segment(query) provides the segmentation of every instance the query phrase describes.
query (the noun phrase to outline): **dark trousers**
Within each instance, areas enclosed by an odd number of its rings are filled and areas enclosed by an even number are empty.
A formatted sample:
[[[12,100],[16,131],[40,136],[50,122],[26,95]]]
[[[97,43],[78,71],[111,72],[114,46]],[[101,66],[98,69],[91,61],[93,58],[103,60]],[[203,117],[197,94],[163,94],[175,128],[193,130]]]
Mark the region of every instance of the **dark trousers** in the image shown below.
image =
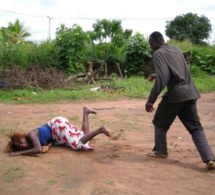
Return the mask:
[[[214,160],[214,158],[213,154],[209,145],[202,126],[200,122],[196,106],[196,100],[191,100],[182,102],[174,103],[169,103],[167,98],[163,97],[157,108],[153,121],[153,123],[155,127],[155,148],[152,150],[156,150],[159,154],[167,154],[167,143],[166,138],[167,132],[169,129],[175,118],[178,116],[181,121],[191,135],[194,143],[201,157],[203,162],[206,162],[210,160]]]

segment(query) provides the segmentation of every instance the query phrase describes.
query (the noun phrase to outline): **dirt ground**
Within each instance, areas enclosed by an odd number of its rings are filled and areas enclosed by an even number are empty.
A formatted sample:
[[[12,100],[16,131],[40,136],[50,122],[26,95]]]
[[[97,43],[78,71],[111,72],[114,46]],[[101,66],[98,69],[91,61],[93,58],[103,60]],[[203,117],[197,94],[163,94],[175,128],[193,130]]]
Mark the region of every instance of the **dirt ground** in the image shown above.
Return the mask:
[[[147,113],[144,109],[146,99],[123,99],[125,100],[107,101],[96,101],[64,102],[53,104],[37,105],[39,104],[23,105],[13,105],[0,103],[0,147],[1,151],[0,156],[0,195],[11,194],[47,194],[104,195],[115,195],[168,194],[206,194],[211,195],[215,193],[215,171],[208,171],[197,152],[189,134],[177,118],[168,133],[168,141],[169,157],[165,159],[150,158],[145,154],[152,149],[154,141],[153,126],[151,122],[154,113]],[[74,151],[68,148],[55,146],[51,148],[48,153],[29,157],[25,156],[11,157],[2,152],[9,139],[4,135],[12,130],[18,130],[24,132],[28,131],[43,124],[53,117],[58,116],[62,116],[67,118],[74,124],[81,127],[82,111],[82,106],[87,106],[97,112],[96,116],[90,114],[90,123],[91,129],[95,129],[101,125],[106,124],[109,130],[113,133],[113,137],[109,138],[103,135],[99,135],[91,141],[91,145],[94,147],[94,151]],[[204,93],[198,103],[198,111],[210,145],[215,155],[215,93]]]

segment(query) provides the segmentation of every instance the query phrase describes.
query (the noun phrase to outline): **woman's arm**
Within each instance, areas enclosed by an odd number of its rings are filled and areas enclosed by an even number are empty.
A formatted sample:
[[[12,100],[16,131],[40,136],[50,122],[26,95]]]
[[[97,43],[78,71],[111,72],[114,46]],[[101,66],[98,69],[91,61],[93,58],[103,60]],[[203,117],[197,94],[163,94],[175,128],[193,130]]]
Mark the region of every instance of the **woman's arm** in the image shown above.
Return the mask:
[[[28,134],[27,137],[32,143],[33,147],[30,149],[25,150],[21,151],[13,152],[10,153],[10,156],[28,155],[36,154],[41,153],[41,146],[38,136],[38,131],[37,129],[33,129],[35,130],[31,130]]]

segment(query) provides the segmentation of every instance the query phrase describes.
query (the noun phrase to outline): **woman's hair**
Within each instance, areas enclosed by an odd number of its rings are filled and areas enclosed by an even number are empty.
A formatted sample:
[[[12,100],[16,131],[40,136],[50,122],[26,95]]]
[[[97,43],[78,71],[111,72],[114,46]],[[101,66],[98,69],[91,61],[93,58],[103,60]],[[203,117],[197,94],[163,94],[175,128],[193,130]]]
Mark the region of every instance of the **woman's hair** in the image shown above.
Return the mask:
[[[9,135],[7,136],[11,139],[10,140],[7,145],[5,149],[5,152],[8,153],[15,151],[17,151],[19,150],[15,147],[14,142],[15,141],[17,142],[24,137],[25,137],[28,135],[24,133],[12,133]]]

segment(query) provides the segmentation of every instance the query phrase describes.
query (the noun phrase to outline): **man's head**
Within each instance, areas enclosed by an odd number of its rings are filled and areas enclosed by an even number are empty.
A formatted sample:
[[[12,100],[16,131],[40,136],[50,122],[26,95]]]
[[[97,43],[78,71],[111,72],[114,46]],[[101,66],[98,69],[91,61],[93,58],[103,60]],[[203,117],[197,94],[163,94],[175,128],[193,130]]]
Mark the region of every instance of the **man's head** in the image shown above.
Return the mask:
[[[149,37],[149,44],[152,51],[153,52],[160,48],[165,42],[164,41],[163,35],[159,32],[157,31],[153,32]]]

